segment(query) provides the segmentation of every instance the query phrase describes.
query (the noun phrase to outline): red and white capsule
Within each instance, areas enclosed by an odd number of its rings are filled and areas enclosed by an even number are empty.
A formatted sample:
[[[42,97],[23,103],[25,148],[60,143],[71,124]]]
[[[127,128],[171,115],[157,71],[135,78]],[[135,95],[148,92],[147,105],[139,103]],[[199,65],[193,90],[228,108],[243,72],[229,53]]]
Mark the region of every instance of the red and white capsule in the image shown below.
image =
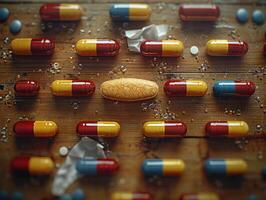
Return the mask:
[[[219,18],[220,14],[220,9],[217,5],[209,4],[184,4],[179,7],[179,15],[181,20],[184,21],[215,21]]]
[[[27,97],[33,96],[37,96],[39,92],[40,87],[38,82],[33,80],[20,80],[16,82],[14,86],[15,95],[18,96],[29,96]]]

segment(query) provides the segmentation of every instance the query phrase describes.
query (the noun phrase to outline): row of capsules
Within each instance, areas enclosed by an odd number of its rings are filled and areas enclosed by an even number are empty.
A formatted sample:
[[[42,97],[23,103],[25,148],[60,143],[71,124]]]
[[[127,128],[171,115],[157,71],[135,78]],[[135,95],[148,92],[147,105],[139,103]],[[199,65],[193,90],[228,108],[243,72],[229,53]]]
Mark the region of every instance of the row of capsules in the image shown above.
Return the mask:
[[[108,39],[82,39],[76,42],[76,51],[79,56],[115,56],[119,53],[120,45],[116,40]],[[55,45],[53,41],[47,38],[17,38],[12,41],[11,46],[12,52],[16,55],[50,55],[54,52]],[[170,57],[178,57],[182,54],[184,47],[183,42],[176,40],[148,40],[141,43],[140,47],[140,51],[143,56]],[[73,21],[80,20],[82,13],[80,6],[75,4],[43,4],[40,9],[40,16],[43,21]],[[140,21],[149,19],[151,12],[151,8],[146,4],[113,4],[110,9],[110,15],[114,21]],[[215,5],[203,4],[198,5],[196,4],[188,5],[181,5],[179,9],[180,17],[182,21],[213,21],[217,20],[220,14],[219,7]],[[211,56],[242,56],[246,54],[248,50],[248,46],[246,42],[242,41],[231,41],[220,39],[208,41],[206,45],[206,53]],[[266,49],[264,48],[265,53]]]
[[[200,97],[204,96],[207,92],[208,88],[207,83],[201,80],[169,80],[164,83],[164,91],[167,97]],[[66,96],[79,97],[92,96],[95,91],[96,86],[94,82],[90,80],[56,80],[52,82],[50,87],[51,91],[54,96]],[[219,97],[228,97],[232,96],[237,97],[248,97],[254,94],[256,89],[255,83],[251,81],[243,81],[237,80],[235,81],[229,80],[216,81],[213,87],[213,92],[214,96]],[[14,89],[16,97],[31,97],[38,96],[40,88],[39,82],[34,80],[17,80],[14,85]]]
[[[18,55],[22,56],[29,55],[41,55],[48,56],[54,54],[55,45],[54,41],[47,38],[17,38],[12,40],[11,45],[11,50],[14,55]],[[78,55],[81,56],[114,56],[118,55],[120,49],[120,45],[118,41],[111,39],[82,39],[77,42],[75,48]],[[143,56],[154,57],[179,57],[182,53],[184,49],[184,46],[182,42],[178,40],[146,40],[141,43],[140,47],[140,51]],[[222,40],[209,40],[206,45],[206,53],[211,56],[242,56],[246,54],[248,50],[248,43],[241,41],[230,41],[220,39]]]

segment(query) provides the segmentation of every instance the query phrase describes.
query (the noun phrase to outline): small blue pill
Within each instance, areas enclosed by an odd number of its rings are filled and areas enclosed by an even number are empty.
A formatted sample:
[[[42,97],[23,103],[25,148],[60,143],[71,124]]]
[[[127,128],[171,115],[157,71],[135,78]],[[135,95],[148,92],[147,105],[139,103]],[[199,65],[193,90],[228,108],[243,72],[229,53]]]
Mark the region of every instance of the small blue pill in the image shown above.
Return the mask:
[[[241,23],[246,23],[248,20],[249,15],[247,10],[243,8],[241,8],[237,10],[236,15],[236,19]]]
[[[0,193],[0,199],[3,200],[8,200],[8,193],[5,191],[1,190]]]
[[[10,13],[8,9],[6,8],[0,8],[0,21],[3,22],[7,20],[9,16]]]
[[[265,180],[266,180],[266,166],[265,164],[262,170],[262,175]]]
[[[71,195],[67,194],[62,196],[58,199],[61,200],[72,200],[72,199]]]
[[[247,200],[259,200],[259,198],[255,195],[252,195],[248,196]]]
[[[13,20],[10,25],[9,28],[11,33],[15,34],[20,32],[22,28],[22,22],[19,20]]]
[[[255,10],[253,13],[252,18],[254,23],[258,25],[262,25],[265,21],[265,17],[264,13],[260,10]]]
[[[85,195],[83,190],[81,189],[77,189],[70,195],[72,196],[72,200],[85,200]]]
[[[23,200],[23,194],[20,192],[14,192],[11,197],[11,200]]]

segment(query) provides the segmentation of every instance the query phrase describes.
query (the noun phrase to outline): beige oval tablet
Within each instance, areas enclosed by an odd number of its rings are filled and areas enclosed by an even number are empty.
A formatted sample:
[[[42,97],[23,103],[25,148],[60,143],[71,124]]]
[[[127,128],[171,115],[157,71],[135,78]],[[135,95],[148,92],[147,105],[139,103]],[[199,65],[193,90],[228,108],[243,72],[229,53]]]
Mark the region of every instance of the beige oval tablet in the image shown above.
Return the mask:
[[[158,86],[155,82],[141,79],[131,78],[119,78],[121,79],[110,80],[105,82],[101,84],[101,86],[100,90],[103,97],[108,99],[122,101],[134,101],[145,100],[153,98],[158,95],[158,90],[159,90]]]

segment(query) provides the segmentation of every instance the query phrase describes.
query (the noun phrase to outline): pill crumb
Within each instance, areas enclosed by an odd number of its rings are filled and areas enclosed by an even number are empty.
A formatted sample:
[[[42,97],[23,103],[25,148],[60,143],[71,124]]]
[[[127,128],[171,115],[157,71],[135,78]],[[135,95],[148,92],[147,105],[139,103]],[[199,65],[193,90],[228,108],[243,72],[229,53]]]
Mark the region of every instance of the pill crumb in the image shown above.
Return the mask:
[[[64,146],[62,146],[62,148],[61,146],[59,150],[60,156],[66,156],[68,153],[68,148]]]

